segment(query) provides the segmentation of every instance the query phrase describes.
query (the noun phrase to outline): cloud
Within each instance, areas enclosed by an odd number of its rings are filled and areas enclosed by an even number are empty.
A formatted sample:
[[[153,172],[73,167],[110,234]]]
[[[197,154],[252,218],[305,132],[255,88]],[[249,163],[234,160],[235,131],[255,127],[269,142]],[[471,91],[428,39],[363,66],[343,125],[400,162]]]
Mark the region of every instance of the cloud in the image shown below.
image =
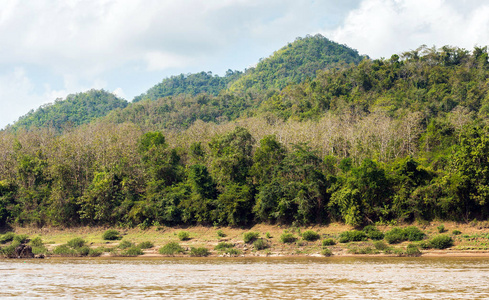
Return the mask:
[[[348,45],[359,50],[359,52],[375,57],[389,57],[393,54],[414,49],[424,44],[430,46],[435,45],[439,47],[446,45],[459,46],[470,50],[476,45],[489,45],[489,33],[486,29],[489,24],[489,4],[483,4],[479,1],[469,0],[462,1],[456,0],[433,0],[429,1],[421,0],[364,0],[358,8],[350,12],[341,26],[333,30],[325,30],[324,34],[334,40]]]
[[[126,97],[126,96],[122,88],[119,87],[115,89],[112,93],[118,97],[121,98],[125,99]]]
[[[27,63],[37,65],[48,65],[59,72],[75,72],[80,75],[93,76],[130,61],[138,61],[145,64],[151,70],[179,66],[194,57],[204,58],[228,49],[241,40],[283,40],[285,35],[290,41],[290,34],[296,33],[303,36],[319,29],[314,22],[320,22],[326,12],[320,11],[339,6],[333,1],[302,1],[223,0],[202,1],[192,0],[183,1],[179,0],[94,0],[90,1],[40,0],[32,2],[9,0],[2,8],[0,15],[0,35],[3,45],[0,49],[0,63]],[[340,10],[347,11],[348,7],[343,4]]]
[[[8,124],[12,124],[19,116],[27,113],[33,108],[46,103],[52,102],[57,98],[67,96],[66,92],[61,90],[52,90],[47,84],[44,88],[44,91],[40,93],[35,92],[35,87],[23,68],[16,68],[8,72],[0,75],[0,103],[2,104],[2,108],[0,111],[0,126],[3,127]]]

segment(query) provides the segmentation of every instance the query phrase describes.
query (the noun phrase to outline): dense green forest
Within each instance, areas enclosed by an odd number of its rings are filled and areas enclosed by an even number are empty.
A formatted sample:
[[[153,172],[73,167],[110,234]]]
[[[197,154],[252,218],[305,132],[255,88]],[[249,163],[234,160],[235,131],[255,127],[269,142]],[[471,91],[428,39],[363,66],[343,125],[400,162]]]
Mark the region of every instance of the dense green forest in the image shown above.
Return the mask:
[[[65,99],[58,99],[53,103],[42,106],[36,110],[32,110],[27,114],[19,119],[10,129],[26,128],[27,129],[37,127],[37,128],[48,127],[54,128],[61,130],[67,127],[73,127],[88,123],[97,118],[104,116],[110,111],[119,108],[125,108],[128,103],[124,100],[117,97],[111,93],[103,90],[91,90],[86,92],[68,95]]]
[[[134,226],[198,224],[241,226],[257,222],[295,224],[323,223],[340,221],[353,225],[404,222],[435,219],[464,221],[489,218],[489,92],[489,58],[487,47],[477,47],[470,51],[454,47],[431,48],[423,47],[384,59],[364,59],[358,64],[343,63],[340,55],[334,67],[318,70],[315,77],[296,79],[292,76],[286,85],[281,86],[270,76],[261,88],[234,92],[231,87],[217,93],[183,94],[143,100],[79,127],[68,128],[61,132],[48,127],[0,131],[0,225],[19,224],[76,226],[84,224]]]
[[[357,51],[344,45],[341,45],[329,40],[318,34],[314,36],[308,36],[305,38],[298,38],[293,42],[277,51],[270,57],[259,62],[256,67],[246,70],[244,75],[230,83],[230,90],[235,93],[247,93],[273,89],[281,89],[292,83],[299,83],[311,78],[315,78],[317,70],[331,69],[338,68],[345,65],[359,63],[367,56],[360,56]]]
[[[132,102],[138,102],[144,100],[156,100],[160,98],[170,96],[182,94],[190,95],[194,96],[198,94],[204,93],[215,96],[219,94],[222,90],[226,89],[228,84],[241,76],[243,72],[228,70],[223,78],[217,75],[212,75],[212,72],[203,72],[192,74],[173,76],[165,79],[160,83],[151,88],[145,93],[134,98]]]

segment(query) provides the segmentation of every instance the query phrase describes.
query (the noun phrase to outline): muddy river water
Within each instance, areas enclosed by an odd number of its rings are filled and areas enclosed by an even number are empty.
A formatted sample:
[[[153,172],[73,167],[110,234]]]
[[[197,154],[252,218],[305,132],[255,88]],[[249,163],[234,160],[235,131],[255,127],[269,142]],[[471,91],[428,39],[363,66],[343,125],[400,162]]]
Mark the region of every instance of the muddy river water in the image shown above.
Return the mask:
[[[41,260],[0,260],[0,299],[38,299],[111,299],[115,298],[134,299],[286,299],[489,299],[489,258],[467,258],[423,257],[419,258],[373,257],[334,257],[330,258],[138,258],[131,259],[125,258],[68,259],[56,258]]]

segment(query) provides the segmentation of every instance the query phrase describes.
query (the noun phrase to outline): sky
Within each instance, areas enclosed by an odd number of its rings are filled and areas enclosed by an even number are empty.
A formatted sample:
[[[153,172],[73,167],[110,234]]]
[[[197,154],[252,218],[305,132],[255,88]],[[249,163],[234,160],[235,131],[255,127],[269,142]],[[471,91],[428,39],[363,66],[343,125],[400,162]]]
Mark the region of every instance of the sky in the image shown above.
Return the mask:
[[[245,70],[296,38],[319,33],[333,41],[347,45],[372,58],[386,57],[415,49],[422,45],[441,47],[445,45],[457,46],[470,50],[475,46],[489,46],[489,1],[472,0],[208,0],[0,0],[0,129],[12,123],[31,110],[71,94],[93,89],[105,89],[129,101],[169,76],[204,71],[209,71],[222,76],[228,69]]]

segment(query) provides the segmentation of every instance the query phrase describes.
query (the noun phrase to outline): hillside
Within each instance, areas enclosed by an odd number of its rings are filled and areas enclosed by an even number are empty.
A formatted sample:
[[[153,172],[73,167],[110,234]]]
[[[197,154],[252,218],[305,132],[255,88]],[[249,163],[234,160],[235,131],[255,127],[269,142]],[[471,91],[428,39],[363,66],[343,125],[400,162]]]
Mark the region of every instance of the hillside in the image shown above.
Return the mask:
[[[424,47],[398,55],[394,54],[388,59],[365,60],[357,66],[350,66],[346,68],[318,72],[316,79],[300,84],[292,85],[265,100],[260,108],[263,113],[273,113],[283,118],[307,119],[320,117],[327,111],[333,111],[339,114],[346,112],[364,115],[378,110],[398,119],[408,112],[421,112],[429,119],[446,114],[455,110],[459,110],[485,118],[489,112],[488,92],[489,88],[486,81],[489,76],[487,58],[487,47],[474,49],[472,53],[464,49],[445,46],[438,50]]]
[[[330,41],[320,35],[298,38],[269,57],[260,61],[255,68],[250,68],[244,72],[228,70],[223,77],[206,72],[168,77],[144,93],[134,98],[133,103],[130,104],[105,91],[91,91],[68,96],[66,100],[58,100],[53,104],[43,106],[20,118],[10,129],[41,127],[53,127],[59,130],[64,127],[75,127],[109,115],[105,120],[109,122],[122,123],[128,121],[144,126],[158,126],[158,128],[187,128],[197,120],[219,123],[255,115],[262,101],[290,83],[298,83],[316,76],[317,71],[332,68],[342,68],[351,64],[358,64],[364,57],[358,55],[357,51]],[[148,103],[154,100],[158,103]]]
[[[250,68],[243,73],[229,70],[224,78],[204,72],[194,74],[174,76],[164,80],[150,89],[145,93],[135,98],[132,105],[125,109],[112,112],[106,119],[110,122],[122,123],[126,121],[130,121],[143,126],[151,125],[160,128],[187,128],[197,120],[219,123],[235,120],[241,117],[247,117],[255,115],[263,100],[275,95],[288,84],[297,84],[316,77],[316,73],[333,68],[338,68],[342,69],[359,63],[365,57],[358,55],[357,51],[330,41],[320,35],[299,38],[274,53],[269,57],[260,61],[255,68]]]
[[[275,52],[269,57],[260,61],[255,68],[248,69],[245,74],[231,84],[230,90],[234,92],[245,92],[249,90],[258,91],[272,89],[280,90],[289,84],[302,82],[309,78],[315,78],[318,70],[338,68],[351,64],[358,64],[367,56],[360,56],[356,50],[329,40],[319,34],[313,36],[308,36],[304,38],[298,38],[293,42]]]
[[[243,72],[228,70],[225,76],[221,77],[217,75],[212,75],[212,72],[203,72],[192,74],[173,76],[165,79],[160,83],[151,88],[146,92],[134,98],[133,103],[145,100],[156,100],[163,97],[182,94],[192,95],[192,96],[203,93],[216,96],[221,92],[219,91],[226,89],[228,84],[241,76]]]
[[[86,92],[68,95],[65,100],[57,99],[54,103],[41,106],[37,110],[33,110],[21,117],[10,128],[15,130],[22,128],[27,129],[35,127],[40,128],[50,127],[61,131],[65,126],[74,127],[88,123],[97,118],[103,117],[109,112],[117,108],[124,108],[128,105],[127,101],[123,100],[108,92],[103,90],[91,90]]]
[[[173,76],[164,80],[133,100],[134,103],[143,100],[156,100],[163,97],[182,94],[193,95],[204,93],[216,96],[223,90],[229,89],[234,93],[238,92],[242,93],[252,90],[256,92],[271,89],[281,89],[290,83],[298,83],[310,78],[315,78],[316,71],[351,64],[357,64],[365,57],[359,55],[357,51],[346,46],[337,44],[318,34],[318,35],[299,38],[274,53],[269,57],[259,61],[256,67],[248,69],[243,72],[228,70],[223,78],[210,72]]]

